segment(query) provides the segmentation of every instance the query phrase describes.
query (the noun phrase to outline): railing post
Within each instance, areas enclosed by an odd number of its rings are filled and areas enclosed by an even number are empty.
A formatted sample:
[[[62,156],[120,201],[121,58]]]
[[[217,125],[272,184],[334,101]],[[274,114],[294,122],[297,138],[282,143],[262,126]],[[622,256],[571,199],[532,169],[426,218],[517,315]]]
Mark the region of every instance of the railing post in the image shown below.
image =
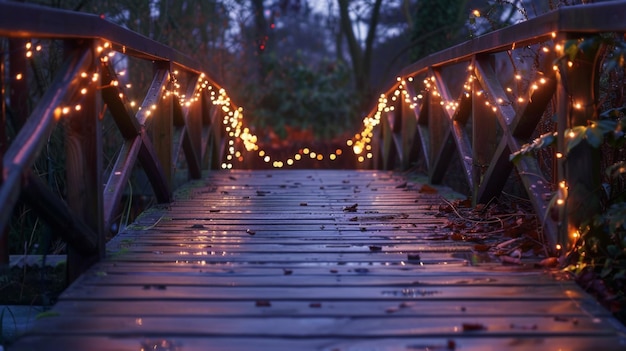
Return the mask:
[[[5,58],[3,53],[0,57],[0,186],[3,178],[3,160],[7,147],[6,120],[5,79]],[[9,263],[9,228],[0,228],[0,252],[0,267],[7,266]]]
[[[560,67],[560,84],[558,90],[558,112],[559,138],[562,143],[559,152],[566,157],[560,162],[562,166],[562,176],[558,179],[565,179],[559,186],[560,196],[566,197],[565,207],[562,213],[565,217],[560,219],[563,224],[560,235],[562,248],[568,250],[579,235],[578,228],[584,222],[591,219],[601,211],[601,182],[600,177],[601,171],[601,157],[599,148],[592,147],[585,139],[567,152],[567,145],[571,138],[564,129],[578,126],[588,126],[590,121],[597,120],[597,104],[599,81],[599,57],[602,45],[596,42],[595,45],[588,45],[585,50],[579,50],[577,56],[571,63],[563,62]],[[584,40],[595,40],[588,38]]]
[[[223,131],[222,117],[219,108],[214,105],[207,98],[207,102],[210,106],[211,132],[211,138],[213,138],[210,144],[211,148],[212,149],[208,150],[210,157],[210,169],[221,169],[226,146]]]
[[[475,94],[472,94],[472,109],[471,113],[472,119],[472,170],[473,180],[472,199],[476,202],[487,202],[492,199],[480,199],[480,190],[482,183],[483,177],[496,150],[498,132],[497,123],[498,125],[497,117],[491,108],[484,104],[484,99]],[[493,56],[476,57],[471,66],[476,67],[480,64],[493,66]],[[481,86],[478,80],[472,80],[473,85],[472,90],[474,92],[482,90]]]
[[[68,246],[67,264],[68,268],[68,282],[73,281],[92,264],[104,257],[105,243],[103,219],[103,200],[102,161],[101,152],[102,148],[100,114],[102,104],[99,90],[92,88],[87,91],[79,105],[70,106],[71,111],[68,115],[66,123],[66,156],[67,202],[72,211],[98,234],[98,252],[91,256],[86,257],[70,246]],[[72,50],[76,48],[76,43],[66,45],[66,50]],[[99,66],[94,65],[97,74]]]
[[[420,147],[418,142],[417,131],[417,117],[414,110],[410,107],[409,103],[401,102],[401,117],[403,148],[404,155],[403,156],[403,169],[407,169],[411,168],[413,162],[417,161]]]
[[[173,123],[173,115],[174,111],[173,106],[174,95],[162,95],[162,99],[159,99],[158,106],[155,112],[154,119],[152,123],[152,140],[157,157],[161,164],[169,189],[172,189],[173,185],[174,168],[173,161],[173,142],[174,138]],[[154,65],[155,72],[161,69],[170,70],[170,62],[156,62]]]

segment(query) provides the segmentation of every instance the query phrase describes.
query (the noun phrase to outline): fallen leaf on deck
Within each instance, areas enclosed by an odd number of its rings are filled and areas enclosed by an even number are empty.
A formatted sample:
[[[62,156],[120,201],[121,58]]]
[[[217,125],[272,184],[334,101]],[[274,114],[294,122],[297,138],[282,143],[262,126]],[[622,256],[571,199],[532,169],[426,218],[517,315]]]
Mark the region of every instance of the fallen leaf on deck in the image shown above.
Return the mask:
[[[405,349],[409,350],[426,351],[434,350],[445,351],[456,351],[456,342],[453,340],[447,340],[446,344],[419,344],[405,345]]]
[[[235,181],[238,179],[233,176],[229,176],[229,180],[230,178],[231,180]]]
[[[397,189],[406,188],[407,186],[407,182],[404,182],[400,184],[395,187]]]
[[[451,206],[447,204],[441,204],[443,205],[439,205],[439,212],[442,213],[450,213],[454,212],[454,208]]]
[[[377,252],[382,251],[382,247],[380,246],[374,245],[370,245],[369,247],[370,251],[375,252]]]
[[[343,207],[343,211],[346,212],[356,212],[357,210],[358,204],[354,204],[352,205]]]
[[[502,263],[505,264],[512,264],[521,265],[522,261],[518,258],[511,257],[509,256],[504,256],[504,255],[499,257]]]
[[[437,194],[438,192],[438,190],[424,183],[418,192],[420,193],[427,194]]]
[[[491,246],[489,245],[481,244],[478,244],[474,245],[474,250],[478,252],[484,252],[489,251],[489,250]]]
[[[442,235],[436,235],[430,236],[423,238],[426,240],[438,241],[443,240],[447,240],[449,239],[449,235],[445,234],[440,234]]]
[[[515,324],[511,324],[510,327],[511,329],[526,330],[537,330],[538,328],[539,327],[535,324],[525,325]]]
[[[256,233],[254,230],[248,229],[247,228],[246,233],[250,235],[255,235]]]
[[[457,200],[455,203],[456,207],[472,208],[472,200],[468,198],[467,198],[463,200]]]
[[[421,259],[421,258],[420,254],[416,253],[408,253],[407,256],[408,260],[411,261],[420,261]]]
[[[318,302],[313,302],[315,303],[310,303],[309,306],[311,308],[321,308],[322,306],[322,304]]]
[[[330,273],[336,274],[337,272],[338,274],[338,270],[334,269],[330,269]]]
[[[193,225],[189,228],[196,229],[202,229],[206,227],[202,224],[195,224]]]
[[[293,270],[289,269],[283,269],[284,276],[285,275],[291,275],[293,272]]]
[[[452,235],[450,237],[451,240],[456,241],[462,241],[466,239],[466,238],[463,234],[456,232],[454,233],[452,233]]]
[[[539,266],[549,268],[557,267],[559,263],[559,259],[556,257],[549,257],[542,260],[538,263]]]
[[[477,323],[463,323],[462,326],[462,330],[465,332],[473,331],[477,331],[486,330],[487,328],[483,324]]]
[[[258,307],[271,307],[271,302],[267,300],[257,300],[255,304],[257,308]]]

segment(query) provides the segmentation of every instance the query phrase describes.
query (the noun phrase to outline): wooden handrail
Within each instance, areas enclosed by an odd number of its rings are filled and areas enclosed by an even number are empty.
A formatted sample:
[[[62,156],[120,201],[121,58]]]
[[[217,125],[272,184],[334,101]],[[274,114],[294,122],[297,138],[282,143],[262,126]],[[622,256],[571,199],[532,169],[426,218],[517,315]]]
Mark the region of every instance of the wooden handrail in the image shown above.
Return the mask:
[[[566,216],[550,202],[561,194],[557,184],[566,184],[571,190],[584,184],[589,194],[601,186],[594,183],[596,169],[591,169],[594,151],[583,144],[569,159],[557,155],[567,155],[564,144],[564,131],[574,126],[571,121],[586,121],[597,117],[592,109],[574,108],[572,101],[587,101],[594,96],[595,83],[588,80],[599,67],[585,65],[579,54],[571,64],[572,70],[562,66],[563,49],[567,40],[608,32],[625,33],[626,1],[613,1],[595,4],[565,7],[512,26],[486,34],[424,58],[400,70],[397,80],[389,83],[382,94],[384,110],[378,102],[368,115],[383,126],[372,135],[373,166],[387,169],[399,166],[407,168],[422,157],[432,183],[441,182],[456,152],[461,160],[461,169],[475,203],[486,203],[501,192],[512,171],[516,169],[537,214],[543,222],[543,229],[553,253],[572,244],[568,232],[581,222],[580,214]],[[561,141],[552,154],[554,174],[545,175],[536,158],[524,158],[514,165],[508,157],[532,139],[543,114],[551,108],[558,117],[555,131]],[[510,64],[523,48],[532,48],[536,54],[536,68],[523,70]],[[506,69],[513,82],[513,74],[529,82],[529,88],[517,91],[519,102],[502,82]],[[570,194],[565,207],[570,212],[582,207],[592,207],[583,196]],[[566,88],[566,80],[577,82],[578,89]],[[574,158],[589,160],[583,165],[574,166]],[[419,95],[424,97],[418,101],[404,102],[406,96],[413,98]],[[532,88],[533,81],[539,86]],[[587,210],[586,217],[593,213]]]
[[[218,168],[226,154],[223,127],[224,100],[216,105],[209,89],[218,92],[222,88],[207,75],[197,61],[169,47],[94,15],[13,2],[0,2],[0,37],[63,41],[66,56],[64,65],[56,71],[56,76],[2,156],[2,178],[0,184],[0,233],[4,241],[13,209],[21,197],[68,242],[68,266],[70,279],[74,279],[92,263],[104,255],[104,237],[112,222],[135,164],[140,163],[151,185],[158,203],[170,201],[180,155],[184,155],[189,178],[200,178],[203,170]],[[43,150],[52,132],[61,121],[65,121],[66,175],[69,186],[63,200],[31,173],[32,166]],[[153,78],[139,109],[132,108],[110,57],[112,53],[144,62],[152,67]],[[103,179],[103,154],[101,122],[106,113],[111,116],[123,140],[108,179]],[[228,100],[229,108],[234,111],[238,107]],[[6,123],[3,109],[2,131]]]

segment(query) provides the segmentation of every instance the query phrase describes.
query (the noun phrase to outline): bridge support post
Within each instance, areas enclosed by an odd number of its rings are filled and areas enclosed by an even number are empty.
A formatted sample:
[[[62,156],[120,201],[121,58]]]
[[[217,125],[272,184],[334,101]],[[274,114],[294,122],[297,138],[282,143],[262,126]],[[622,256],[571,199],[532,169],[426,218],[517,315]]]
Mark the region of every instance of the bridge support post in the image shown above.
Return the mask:
[[[498,142],[497,138],[498,134],[498,122],[497,117],[493,111],[489,107],[485,105],[484,101],[485,100],[472,93],[472,110],[471,114],[472,118],[472,171],[473,181],[472,198],[475,203],[487,203],[492,199],[484,197],[485,190],[481,191],[481,187],[483,187],[483,178],[495,153]],[[473,62],[473,66],[484,65],[490,68],[490,72],[493,68],[493,56],[479,57]],[[482,88],[478,81],[474,79],[473,83],[472,91],[480,91]],[[485,77],[485,79],[492,79],[496,77]],[[495,192],[490,189],[489,193]],[[493,195],[488,196],[493,197]]]
[[[169,189],[173,188],[174,165],[173,164],[173,152],[172,148],[173,142],[173,94],[159,99],[158,106],[154,118],[152,126],[152,138],[156,154],[161,164]],[[159,70],[166,70],[170,71],[170,62],[156,62],[154,68],[155,72]]]
[[[0,60],[0,184],[2,183],[3,167],[3,158],[7,148],[7,141],[8,143],[6,132],[6,115],[5,84],[4,80],[5,76],[5,64],[4,55],[0,55]],[[0,267],[8,266],[9,262],[9,232],[8,228],[0,228]]]
[[[587,126],[593,121],[598,119],[597,112],[597,103],[599,84],[599,71],[601,47],[600,42],[587,47],[585,51],[579,50],[576,58],[572,62],[570,67],[563,61],[560,70],[560,82],[558,93],[558,151],[564,156],[558,160],[559,197],[565,199],[564,208],[559,209],[561,226],[559,237],[560,244],[564,250],[569,250],[579,236],[578,229],[584,222],[592,220],[593,216],[601,212],[601,157],[599,148],[594,148],[584,139],[568,151],[568,144],[572,138],[565,130],[579,126]]]
[[[98,241],[98,250],[95,254],[88,256],[81,254],[72,246],[68,244],[67,264],[68,270],[68,282],[72,282],[91,265],[104,257],[105,247],[105,240],[103,218],[103,199],[102,160],[101,154],[102,146],[100,115],[102,105],[99,90],[92,88],[87,91],[80,105],[71,106],[72,111],[68,116],[66,127],[66,161],[67,191],[67,202],[72,211],[97,233]],[[75,50],[77,45],[70,44],[65,50]],[[96,71],[98,66],[94,65]]]

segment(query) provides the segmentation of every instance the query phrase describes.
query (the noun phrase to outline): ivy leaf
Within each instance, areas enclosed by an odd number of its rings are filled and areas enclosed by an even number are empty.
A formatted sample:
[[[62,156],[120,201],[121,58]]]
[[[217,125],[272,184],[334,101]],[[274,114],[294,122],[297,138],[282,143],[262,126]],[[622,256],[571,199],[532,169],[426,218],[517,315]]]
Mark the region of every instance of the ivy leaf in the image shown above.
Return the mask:
[[[620,249],[615,245],[608,245],[607,248],[608,253],[610,257],[617,257],[620,253]],[[607,261],[609,261],[608,258]]]
[[[600,120],[596,122],[597,127],[605,134],[614,131],[618,125],[617,121],[611,120]]]
[[[609,276],[612,272],[613,268],[612,267],[612,259],[606,259],[605,264],[600,274],[601,278],[605,278]]]
[[[597,123],[591,126],[586,128],[585,134],[585,138],[591,146],[595,148],[599,148],[602,144],[604,140],[604,134],[602,130]]]
[[[626,161],[622,161],[615,163],[606,169],[606,173],[609,177],[614,178],[618,177],[622,174],[626,173]]]
[[[618,66],[618,62],[616,59],[613,59],[609,60],[605,63],[604,68],[607,72],[616,69],[619,65]]]
[[[528,144],[523,145],[519,150],[515,152],[510,155],[509,160],[514,163],[519,161],[523,157],[528,155],[534,151],[546,148],[554,144],[556,140],[556,133],[545,133]]]
[[[568,131],[566,131],[566,134],[570,139],[567,145],[567,151],[568,153],[582,141],[584,137],[587,127],[585,126],[578,126],[573,128]]]
[[[618,108],[612,108],[605,111],[600,114],[601,119],[616,119],[626,114],[626,107],[620,107]]]
[[[594,36],[595,37],[587,38],[578,44],[578,48],[580,52],[585,53],[592,53],[596,52],[602,40],[600,37]]]
[[[568,56],[570,61],[574,61],[575,58],[578,53],[579,49],[577,40],[568,40],[565,45],[565,49],[564,51]]]

